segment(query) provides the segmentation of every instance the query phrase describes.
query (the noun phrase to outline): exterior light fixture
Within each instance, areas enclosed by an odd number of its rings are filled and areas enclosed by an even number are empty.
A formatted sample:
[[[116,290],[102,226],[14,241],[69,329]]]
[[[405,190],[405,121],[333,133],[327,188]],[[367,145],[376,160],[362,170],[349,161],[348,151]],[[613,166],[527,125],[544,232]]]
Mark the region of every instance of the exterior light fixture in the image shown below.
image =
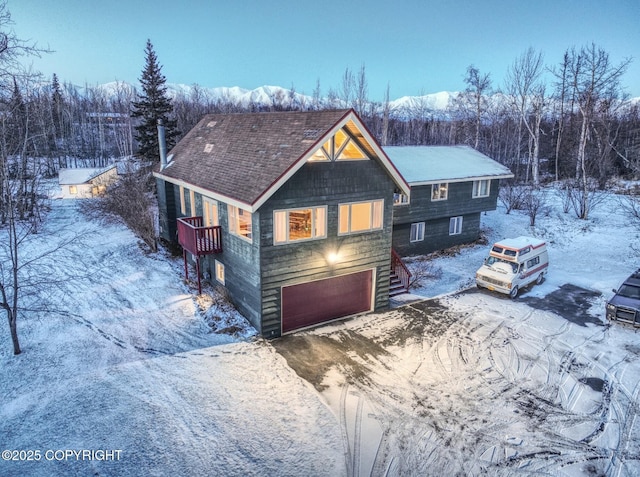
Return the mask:
[[[326,260],[329,265],[333,265],[334,264],[338,261],[339,257],[337,252],[329,252],[326,257]]]

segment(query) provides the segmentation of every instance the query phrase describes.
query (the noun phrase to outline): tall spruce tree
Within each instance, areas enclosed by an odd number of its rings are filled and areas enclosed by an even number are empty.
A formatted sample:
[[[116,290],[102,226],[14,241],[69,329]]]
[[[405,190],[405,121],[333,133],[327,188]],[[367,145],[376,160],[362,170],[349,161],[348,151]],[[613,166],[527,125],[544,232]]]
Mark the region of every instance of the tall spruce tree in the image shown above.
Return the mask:
[[[146,63],[140,81],[142,88],[142,94],[137,94],[137,100],[132,103],[132,116],[139,119],[139,123],[135,128],[139,155],[146,160],[159,161],[159,153],[157,129],[158,120],[162,119],[166,129],[167,150],[173,146],[177,135],[176,120],[172,119],[173,107],[171,100],[167,95],[166,80],[163,74],[151,41],[147,40],[145,52]]]

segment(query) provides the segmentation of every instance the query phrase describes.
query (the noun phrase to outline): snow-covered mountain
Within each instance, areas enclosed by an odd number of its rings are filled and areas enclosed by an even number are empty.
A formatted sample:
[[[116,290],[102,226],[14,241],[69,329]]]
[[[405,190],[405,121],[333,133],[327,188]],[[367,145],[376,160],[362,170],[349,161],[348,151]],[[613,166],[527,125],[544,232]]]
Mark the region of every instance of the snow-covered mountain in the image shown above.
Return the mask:
[[[278,86],[265,85],[254,89],[247,89],[236,86],[232,87],[215,87],[211,88],[193,85],[167,83],[166,85],[169,96],[173,98],[199,98],[213,102],[227,102],[246,107],[252,104],[267,107],[278,105],[289,106],[292,102],[297,105],[309,105],[313,103],[313,97]],[[453,92],[441,92],[417,96],[406,96],[390,101],[390,110],[398,114],[419,111],[423,113],[427,113],[445,110],[457,93]],[[120,91],[134,91],[134,86],[129,83],[121,82],[111,82],[97,86],[108,96],[114,96]],[[334,107],[348,107],[339,100],[334,100]],[[320,98],[321,104],[327,104],[327,98]],[[378,107],[382,107],[381,103]]]

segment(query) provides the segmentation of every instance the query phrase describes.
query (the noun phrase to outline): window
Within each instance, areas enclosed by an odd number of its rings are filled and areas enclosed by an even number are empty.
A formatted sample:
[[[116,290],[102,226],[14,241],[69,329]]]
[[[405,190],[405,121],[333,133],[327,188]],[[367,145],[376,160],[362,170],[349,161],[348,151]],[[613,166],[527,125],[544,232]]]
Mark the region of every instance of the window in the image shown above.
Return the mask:
[[[229,205],[228,204],[229,227],[230,233],[244,238],[250,241],[252,240],[252,216],[250,212],[235,206]]]
[[[532,259],[528,260],[526,263],[526,267],[529,268],[534,267],[534,266],[539,264],[540,262],[540,258],[541,257],[537,256]]]
[[[327,206],[312,208],[274,211],[274,244],[279,244],[302,240],[317,239],[326,237],[327,223],[326,225]]]
[[[438,184],[433,184],[432,187],[432,198],[431,196],[432,201],[445,200],[447,199],[448,189],[448,183],[440,183]]]
[[[462,233],[462,224],[463,218],[464,217],[461,216],[457,217],[453,217],[450,219],[449,230],[449,235],[457,235]]]
[[[69,193],[74,195],[77,194],[78,191],[77,186],[73,185],[70,185],[69,188]]]
[[[473,189],[472,196],[473,198],[488,197],[490,194],[490,180],[478,180],[473,182]]]
[[[184,187],[183,186],[179,186],[179,191],[180,207],[181,215],[186,215],[186,205],[185,200]]]
[[[425,228],[425,222],[421,222],[419,223],[415,223],[411,224],[410,242],[416,242],[424,240]]]
[[[218,210],[218,206],[217,201],[207,198],[203,198],[203,218],[205,227],[218,226],[219,224]]]
[[[215,260],[215,277],[217,281],[223,285],[225,284],[225,268],[224,264],[223,264],[217,260]]]
[[[312,161],[361,160],[369,159],[352,138],[342,128],[327,141],[323,145],[323,146],[314,153],[309,160]]]
[[[383,200],[376,200],[376,201],[352,203],[339,205],[339,235],[383,229]]]
[[[405,194],[397,192],[395,192],[394,195],[394,205],[401,205],[408,204],[409,202],[409,197]]]

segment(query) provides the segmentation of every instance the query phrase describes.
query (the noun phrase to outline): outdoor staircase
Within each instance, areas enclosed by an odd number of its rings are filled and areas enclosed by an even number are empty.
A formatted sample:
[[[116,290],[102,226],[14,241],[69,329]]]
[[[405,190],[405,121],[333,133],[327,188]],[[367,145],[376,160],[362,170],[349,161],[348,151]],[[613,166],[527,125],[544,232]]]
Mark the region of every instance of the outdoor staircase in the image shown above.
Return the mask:
[[[390,279],[389,296],[392,297],[408,293],[407,289],[400,279],[400,277],[392,270],[390,275]]]
[[[408,293],[411,274],[399,255],[392,248],[390,279],[389,296],[392,297],[407,293]]]

